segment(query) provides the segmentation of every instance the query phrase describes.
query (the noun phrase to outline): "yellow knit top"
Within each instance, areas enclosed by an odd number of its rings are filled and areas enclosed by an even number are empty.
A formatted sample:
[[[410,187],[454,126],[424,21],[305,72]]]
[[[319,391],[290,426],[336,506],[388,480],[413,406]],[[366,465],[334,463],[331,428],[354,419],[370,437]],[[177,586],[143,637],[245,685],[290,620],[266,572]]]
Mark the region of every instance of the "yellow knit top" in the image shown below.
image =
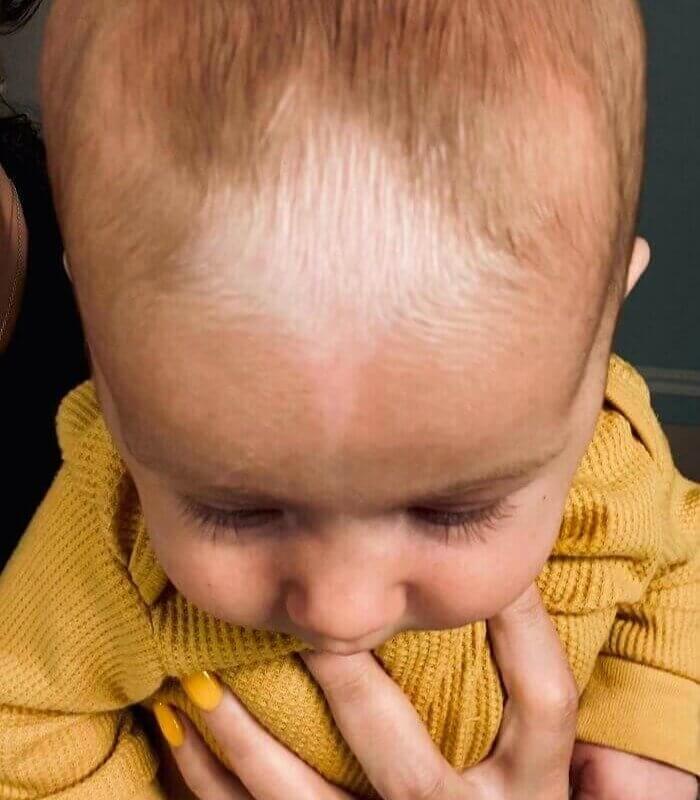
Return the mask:
[[[0,579],[0,798],[29,799],[61,796],[61,800],[111,800],[166,797],[157,780],[157,746],[139,726],[133,707],[163,699],[186,711],[219,759],[226,760],[175,679],[201,669],[214,671],[269,731],[330,780],[361,797],[377,797],[333,721],[323,695],[296,652],[306,646],[288,635],[239,627],[204,613],[179,594],[167,579],[152,550],[134,486],[104,423],[91,381],[69,392],[58,412],[57,429],[64,463]],[[677,472],[643,378],[624,360],[611,356],[605,398],[593,437],[572,482],[557,542],[537,581],[543,600],[554,621],[581,693],[577,738],[650,757],[700,775],[700,487]],[[446,759],[460,771],[487,757],[502,717],[504,696],[483,621],[452,630],[398,633],[375,651],[376,657],[409,698]]]

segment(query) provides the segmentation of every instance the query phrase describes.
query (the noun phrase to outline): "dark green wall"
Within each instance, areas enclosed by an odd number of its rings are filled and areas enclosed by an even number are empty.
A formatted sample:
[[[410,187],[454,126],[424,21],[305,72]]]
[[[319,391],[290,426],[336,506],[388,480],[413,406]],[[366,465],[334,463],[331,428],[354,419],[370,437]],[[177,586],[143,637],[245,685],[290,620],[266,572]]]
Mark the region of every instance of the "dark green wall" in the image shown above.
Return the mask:
[[[649,241],[652,251],[650,266],[625,305],[614,349],[638,368],[652,367],[681,372],[676,374],[655,371],[653,380],[646,376],[654,392],[654,405],[663,422],[700,424],[700,197],[700,2],[696,0],[674,0],[670,3],[643,0],[649,48],[649,112],[646,174],[638,233]],[[655,387],[661,388],[664,394],[654,391]]]

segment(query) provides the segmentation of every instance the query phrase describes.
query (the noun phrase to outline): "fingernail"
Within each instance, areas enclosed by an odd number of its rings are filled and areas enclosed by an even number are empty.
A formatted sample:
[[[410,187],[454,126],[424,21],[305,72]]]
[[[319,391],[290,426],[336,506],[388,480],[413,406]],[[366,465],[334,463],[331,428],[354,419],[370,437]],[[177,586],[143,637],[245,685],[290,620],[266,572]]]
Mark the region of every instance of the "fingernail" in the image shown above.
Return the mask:
[[[223,697],[223,689],[215,677],[210,673],[206,671],[202,671],[182,678],[181,682],[185,691],[194,704],[199,708],[206,711],[214,710],[219,704]]]
[[[180,747],[184,742],[184,728],[177,715],[171,707],[160,701],[156,701],[153,705],[153,711],[161,731],[164,737],[169,744],[174,747]]]

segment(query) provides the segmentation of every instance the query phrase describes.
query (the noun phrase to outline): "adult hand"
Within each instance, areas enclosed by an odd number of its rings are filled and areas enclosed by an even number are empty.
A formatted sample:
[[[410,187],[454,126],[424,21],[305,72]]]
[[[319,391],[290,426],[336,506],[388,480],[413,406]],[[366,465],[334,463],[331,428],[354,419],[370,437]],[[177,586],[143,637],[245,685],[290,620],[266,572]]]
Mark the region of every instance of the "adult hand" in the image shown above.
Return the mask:
[[[664,763],[607,747],[576,741],[573,752],[571,772],[574,800],[605,800],[610,797],[616,800],[696,800],[700,797],[697,776]]]
[[[0,354],[4,352],[11,338],[18,317],[25,283],[27,228],[16,190],[4,170],[0,166]]]
[[[384,800],[569,800],[569,768],[574,744],[579,694],[553,625],[534,583],[518,599],[488,622],[491,643],[507,694],[501,728],[492,753],[483,762],[461,773],[452,768],[435,745],[411,703],[368,651],[348,656],[310,653],[300,654],[325,694],[338,728],[363,767],[372,785]],[[173,756],[186,783],[199,800],[284,800],[290,797],[318,800],[345,800],[352,796],[326,780],[267,732],[234,696],[206,673],[182,681],[190,697],[203,711],[204,719],[237,774],[230,773],[210,752],[191,723],[180,716],[179,746],[173,748]],[[166,722],[167,709],[156,708],[161,723]]]

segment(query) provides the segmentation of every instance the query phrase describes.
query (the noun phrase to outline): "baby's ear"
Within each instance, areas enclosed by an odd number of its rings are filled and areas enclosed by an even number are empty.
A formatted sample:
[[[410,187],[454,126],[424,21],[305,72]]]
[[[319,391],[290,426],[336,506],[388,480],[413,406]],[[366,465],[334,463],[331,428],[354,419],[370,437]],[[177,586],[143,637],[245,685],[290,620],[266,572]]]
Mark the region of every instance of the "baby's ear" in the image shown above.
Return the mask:
[[[625,298],[627,298],[634,288],[640,278],[647,268],[650,260],[651,253],[649,243],[643,238],[637,236],[635,243],[632,256],[628,270],[627,285],[626,287]]]

